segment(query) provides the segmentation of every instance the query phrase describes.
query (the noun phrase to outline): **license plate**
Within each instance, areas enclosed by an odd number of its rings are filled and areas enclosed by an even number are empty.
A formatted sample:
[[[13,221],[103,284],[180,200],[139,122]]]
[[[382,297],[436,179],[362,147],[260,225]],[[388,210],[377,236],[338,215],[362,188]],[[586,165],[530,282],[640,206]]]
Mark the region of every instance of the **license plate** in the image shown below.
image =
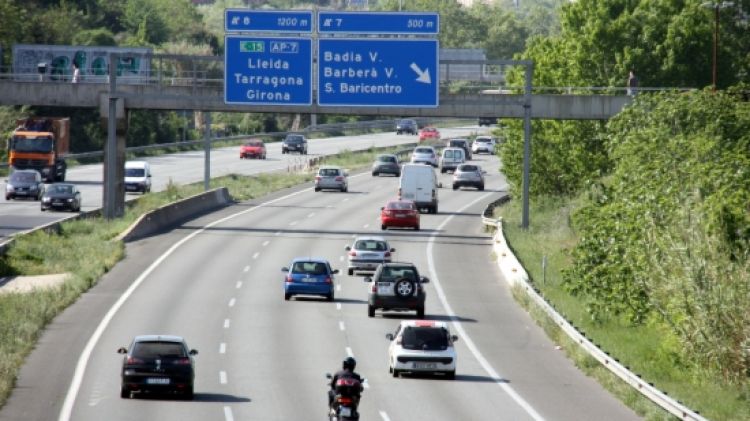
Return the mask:
[[[351,408],[346,406],[340,406],[339,411],[339,415],[343,417],[351,417]]]
[[[65,204],[61,202],[53,202],[52,205],[55,206],[62,206]]]
[[[168,378],[147,378],[146,381],[147,384],[156,385],[166,385],[170,384],[170,379]]]
[[[377,290],[379,295],[383,295],[390,294],[391,291],[389,286],[378,286]]]
[[[416,362],[413,363],[413,368],[416,369],[428,370],[429,369],[436,369],[437,367],[437,363]]]
[[[316,278],[306,277],[305,278],[301,278],[301,281],[304,282],[316,282],[317,280]]]

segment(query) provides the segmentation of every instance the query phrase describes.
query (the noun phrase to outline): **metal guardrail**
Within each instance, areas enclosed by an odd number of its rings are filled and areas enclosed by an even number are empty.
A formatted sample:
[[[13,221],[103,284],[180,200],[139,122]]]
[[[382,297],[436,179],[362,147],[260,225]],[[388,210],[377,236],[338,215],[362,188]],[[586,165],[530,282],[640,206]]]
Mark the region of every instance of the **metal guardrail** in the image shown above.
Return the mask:
[[[534,303],[546,313],[577,345],[623,381],[627,383],[635,390],[668,412],[682,420],[701,421],[708,421],[705,417],[669,396],[646,381],[623,365],[615,358],[611,356],[597,346],[564,317],[556,311],[535,286],[530,283],[528,275],[509,247],[503,233],[502,226],[502,219],[491,218],[495,207],[509,200],[510,196],[506,196],[488,205],[481,218],[482,224],[496,229],[493,245],[494,249],[501,248],[502,252],[498,254],[498,264],[502,265],[500,259],[511,259],[513,267],[510,275],[501,270],[510,284],[520,286]]]

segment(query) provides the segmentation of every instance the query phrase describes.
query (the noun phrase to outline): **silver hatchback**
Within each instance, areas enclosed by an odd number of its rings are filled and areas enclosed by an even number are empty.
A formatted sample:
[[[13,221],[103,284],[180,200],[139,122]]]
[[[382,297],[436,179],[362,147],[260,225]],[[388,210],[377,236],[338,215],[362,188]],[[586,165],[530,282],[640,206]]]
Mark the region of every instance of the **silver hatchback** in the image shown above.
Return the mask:
[[[326,189],[340,190],[342,192],[348,192],[348,173],[343,169],[336,166],[321,166],[318,170],[314,183],[314,190],[317,192]]]
[[[383,237],[377,236],[363,236],[356,238],[352,246],[346,246],[345,250],[348,252],[348,275],[352,275],[357,271],[374,271],[381,263],[391,262],[392,258],[392,253],[396,252],[395,248],[391,248],[388,243]]]

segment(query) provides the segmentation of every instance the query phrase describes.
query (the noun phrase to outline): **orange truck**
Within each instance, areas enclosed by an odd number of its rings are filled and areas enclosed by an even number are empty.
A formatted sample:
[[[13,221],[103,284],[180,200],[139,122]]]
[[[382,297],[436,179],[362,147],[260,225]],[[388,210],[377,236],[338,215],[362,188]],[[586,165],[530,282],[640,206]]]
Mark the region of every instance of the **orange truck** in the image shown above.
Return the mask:
[[[24,119],[19,119],[8,143],[8,154],[11,171],[15,169],[34,169],[38,171],[46,182],[64,181],[67,167],[64,157],[69,152],[70,134],[70,119],[57,117],[32,117]]]

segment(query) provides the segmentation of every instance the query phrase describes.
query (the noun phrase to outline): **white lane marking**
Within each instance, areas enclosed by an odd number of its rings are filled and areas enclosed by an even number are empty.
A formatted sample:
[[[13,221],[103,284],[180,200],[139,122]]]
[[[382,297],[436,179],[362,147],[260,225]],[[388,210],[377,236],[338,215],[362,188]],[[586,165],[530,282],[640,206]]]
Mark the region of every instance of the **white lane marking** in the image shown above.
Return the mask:
[[[153,262],[128,288],[113,305],[105,315],[87,342],[78,359],[72,379],[59,414],[58,421],[69,421],[71,417],[74,403],[83,381],[88,362],[91,357],[93,350],[114,316],[133,293],[145,280],[148,276],[179,248],[184,244],[208,229],[235,218],[301,194],[308,193],[311,189],[304,189],[263,203],[257,206],[248,208],[215,221],[198,230],[191,233],[173,245]],[[225,328],[229,328],[229,319],[225,319]]]
[[[260,255],[259,251],[258,253],[257,251],[256,253],[254,253],[252,257],[253,259],[257,259]]]
[[[355,238],[357,237],[357,234],[351,234],[353,235],[350,237]]]
[[[339,260],[340,260],[342,263],[345,258],[345,256],[340,256]]]
[[[336,306],[337,310],[341,310],[341,303],[336,303]]]
[[[379,410],[379,414],[383,420],[384,421],[390,421],[390,419],[386,412],[381,410],[380,412]]]
[[[228,304],[229,307],[233,307],[235,305],[236,301],[236,299],[235,298],[231,298]]]
[[[344,331],[345,329],[345,325],[343,321],[339,321],[339,327],[341,331]]]
[[[291,226],[293,226],[297,224],[299,222],[297,221],[293,221],[288,224]]]
[[[458,319],[452,309],[442,288],[435,266],[435,262],[433,256],[433,250],[437,233],[433,233],[430,237],[426,250],[431,283],[434,287],[440,300],[456,331],[478,362],[493,381],[519,405],[533,419],[539,421],[546,420],[507,383],[494,369],[482,354],[473,341],[463,328],[462,324]],[[466,209],[489,196],[491,194],[485,194],[456,211],[456,213],[462,212]],[[440,232],[452,219],[454,215],[450,215],[436,228],[436,232]]]
[[[281,235],[281,231],[277,231],[275,234],[275,236],[280,236]]]
[[[315,216],[315,213],[313,212],[309,214],[308,213],[307,218],[311,218]]]
[[[219,374],[220,383],[223,384],[227,384],[227,373],[224,371],[220,371]]]
[[[346,198],[342,200],[342,202],[346,202],[350,199],[348,198]]]
[[[345,349],[347,356],[352,357],[354,356],[352,351],[351,347],[346,347]]]
[[[243,273],[244,271],[245,273],[249,272],[250,268],[249,264],[247,267],[246,265],[243,269]]]
[[[228,406],[224,406],[223,410],[224,410],[225,421],[234,421],[233,414],[231,408]]]
[[[242,287],[243,283],[242,281],[237,281],[236,284],[236,288],[239,289]]]
[[[337,291],[341,291],[341,284],[337,284],[336,289]]]
[[[370,224],[368,223],[364,225],[363,228],[365,229],[369,228]]]
[[[364,389],[368,389],[370,388],[368,380],[367,381],[366,377],[362,383],[362,385]]]
[[[271,242],[267,240],[263,242],[262,245],[264,247],[265,247]]]
[[[219,352],[221,354],[225,354],[226,352],[226,343],[220,343]]]

